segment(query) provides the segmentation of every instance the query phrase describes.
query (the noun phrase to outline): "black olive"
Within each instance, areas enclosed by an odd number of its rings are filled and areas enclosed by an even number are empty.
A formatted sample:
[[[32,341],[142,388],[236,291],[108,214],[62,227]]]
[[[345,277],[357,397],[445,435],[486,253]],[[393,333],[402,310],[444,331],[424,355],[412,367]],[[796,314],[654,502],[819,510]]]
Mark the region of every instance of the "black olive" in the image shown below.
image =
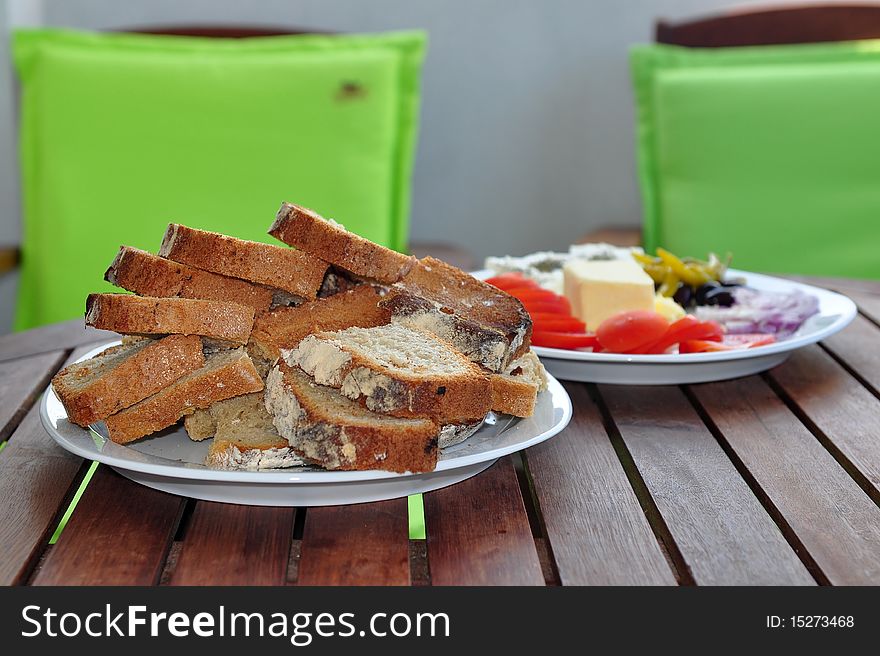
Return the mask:
[[[691,286],[680,282],[678,288],[673,296],[673,300],[678,304],[685,308],[690,307],[694,301],[694,291]]]
[[[720,287],[719,282],[711,281],[697,287],[695,294],[695,301],[698,306],[706,305],[706,297],[711,291]]]
[[[728,307],[732,306],[735,302],[732,292],[733,287],[723,286],[719,286],[706,292],[703,299],[703,305],[714,306]]]

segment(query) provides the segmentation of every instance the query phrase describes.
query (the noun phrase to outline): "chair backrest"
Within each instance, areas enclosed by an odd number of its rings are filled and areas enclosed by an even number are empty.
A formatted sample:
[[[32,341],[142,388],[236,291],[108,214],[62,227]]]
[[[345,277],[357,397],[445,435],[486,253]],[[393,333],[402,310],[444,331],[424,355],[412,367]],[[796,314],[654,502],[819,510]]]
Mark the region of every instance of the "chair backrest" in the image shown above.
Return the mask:
[[[692,47],[720,47],[816,43],[880,38],[880,4],[857,4],[851,5],[811,5],[740,9],[705,17],[677,22],[658,20],[655,26],[655,42],[665,44]]]
[[[644,243],[649,250],[661,245],[685,255],[704,256],[707,251],[733,251],[735,266],[772,272],[880,278],[880,260],[866,244],[880,242],[880,191],[876,185],[876,154],[880,149],[875,117],[880,113],[880,42],[864,42],[864,38],[880,37],[880,5],[796,6],[739,11],[675,23],[657,21],[655,45],[634,48],[632,60],[638,107],[639,174],[644,204]]]
[[[22,155],[24,214],[21,273],[15,327],[21,329],[81,315],[86,293],[112,290],[101,277],[121,243],[155,252],[169,221],[255,240],[272,241],[266,232],[282,200],[299,202],[375,241],[399,250],[406,247],[412,167],[418,120],[419,80],[425,35],[417,32],[366,35],[318,34],[287,38],[303,29],[186,27],[138,27],[122,33],[93,34],[58,30],[23,30],[14,35],[15,58],[22,84]]]

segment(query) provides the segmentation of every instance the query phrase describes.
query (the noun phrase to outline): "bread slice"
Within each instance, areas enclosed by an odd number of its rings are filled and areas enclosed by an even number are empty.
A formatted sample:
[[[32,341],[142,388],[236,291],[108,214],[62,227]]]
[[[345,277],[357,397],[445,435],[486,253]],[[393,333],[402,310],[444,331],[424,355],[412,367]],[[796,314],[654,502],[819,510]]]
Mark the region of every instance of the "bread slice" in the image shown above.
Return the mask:
[[[343,395],[353,400],[362,400],[369,410],[401,417],[430,417],[440,424],[465,423],[482,420],[490,409],[491,389],[489,379],[476,365],[446,342],[429,333],[423,333],[395,323],[371,328],[354,327],[334,332],[321,332],[305,337],[295,349],[281,351],[287,364],[299,366],[319,384],[339,388]]]
[[[312,210],[286,202],[280,208],[268,233],[283,242],[314,255],[354,274],[368,279],[389,284],[399,280],[415,265],[416,258],[393,251],[348,231],[338,223],[325,219]]]
[[[312,333],[327,330],[338,330],[354,326],[371,327],[389,323],[391,316],[388,310],[377,305],[381,297],[379,290],[370,285],[362,285],[326,298],[308,302],[294,308],[279,308],[257,316],[248,349],[253,357],[272,362],[280,356],[280,349],[294,349],[303,338]]]
[[[111,440],[118,443],[127,443],[158,431],[174,424],[183,417],[199,408],[206,408],[220,400],[262,390],[264,384],[243,348],[216,352],[208,356],[204,366],[180,379],[153,395],[105,419],[108,434]]]
[[[527,353],[510,364],[505,373],[495,374],[491,376],[492,392],[492,410],[520,417],[528,417],[533,415],[538,393],[547,389],[546,371],[535,353],[529,349]]]
[[[159,251],[160,256],[197,268],[223,275],[242,279],[276,288],[305,299],[314,299],[321,287],[329,267],[328,263],[304,252],[288,248],[239,239],[217,233],[200,230],[177,224],[169,224]]]
[[[156,393],[185,375],[202,367],[205,363],[200,339],[196,336],[173,335],[160,339],[136,338],[112,347],[85,361],[69,365],[54,376],[51,385],[64,407],[71,422],[86,427],[142,400]]]
[[[358,403],[342,396],[337,390],[317,384],[300,369],[280,361],[270,370],[266,383],[265,401],[277,431],[288,440],[291,447],[308,462],[333,470],[353,470],[378,469],[399,472],[432,472],[437,464],[439,427],[433,420],[397,418],[371,412]]]
[[[247,344],[252,328],[255,314],[253,308],[229,302],[197,299],[143,297],[126,294],[102,294],[89,294],[86,306],[86,325],[125,334],[155,335],[166,334],[198,335],[239,344]]]
[[[198,410],[184,419],[184,425],[191,438],[197,440],[214,437],[205,462],[206,466],[223,469],[240,469],[249,470],[290,467],[303,465],[304,461],[291,449],[286,439],[279,436],[265,407],[263,392],[258,392],[231,398],[215,403],[205,410]]]
[[[184,298],[229,301],[252,307],[257,312],[268,310],[273,303],[273,289],[236,278],[231,278],[188,266],[129,246],[122,246],[105,274],[105,279],[112,284],[142,296],[159,297],[180,297]]]
[[[472,359],[494,372],[499,372],[510,362],[525,353],[530,345],[532,322],[527,312],[519,300],[455,267],[433,257],[424,257],[405,275],[401,282],[395,285],[384,304],[400,322],[423,327],[450,341]],[[503,337],[503,343],[499,343],[499,335]]]

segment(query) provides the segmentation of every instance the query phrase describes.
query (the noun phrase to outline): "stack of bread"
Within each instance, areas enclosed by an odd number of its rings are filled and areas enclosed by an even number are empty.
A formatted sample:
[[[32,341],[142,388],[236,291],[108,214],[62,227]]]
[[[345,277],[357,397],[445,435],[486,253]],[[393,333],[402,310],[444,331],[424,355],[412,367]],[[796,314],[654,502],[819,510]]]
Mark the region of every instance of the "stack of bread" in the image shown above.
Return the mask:
[[[544,369],[530,348],[531,321],[519,300],[431,256],[418,260],[370,242],[303,207],[284,202],[268,232],[286,246],[262,244],[171,223],[156,255],[123,245],[104,277],[129,293],[89,295],[86,305],[86,325],[121,333],[122,343],[59,372],[51,382],[71,421],[85,428],[102,422],[110,440],[124,445],[182,422],[192,440],[212,439],[205,464],[224,469],[265,469],[309,464],[329,469],[376,469],[417,472],[434,470],[440,450],[472,436],[490,411],[524,417],[533,413],[538,393],[547,387]]]

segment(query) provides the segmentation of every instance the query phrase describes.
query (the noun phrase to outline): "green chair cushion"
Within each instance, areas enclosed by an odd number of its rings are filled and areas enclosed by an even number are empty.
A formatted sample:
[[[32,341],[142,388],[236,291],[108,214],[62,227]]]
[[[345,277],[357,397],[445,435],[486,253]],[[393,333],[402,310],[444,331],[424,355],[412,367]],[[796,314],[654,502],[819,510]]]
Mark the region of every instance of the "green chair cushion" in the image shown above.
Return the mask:
[[[23,29],[14,35],[14,59],[21,82],[21,152],[24,218],[21,279],[16,320],[19,329],[82,315],[86,293],[109,289],[102,276],[121,243],[156,251],[167,223],[172,221],[255,240],[272,241],[266,232],[283,199],[306,205],[370,239],[401,251],[406,247],[411,175],[417,129],[420,70],[426,37],[420,31],[371,35],[289,36],[237,40]]]
[[[880,83],[880,40],[816,45],[698,49],[658,45],[634,48],[631,61],[637,104],[638,171],[643,199],[645,247],[652,250],[660,245],[683,255],[703,256],[709,251],[733,253],[738,268],[831,276],[880,277]]]

